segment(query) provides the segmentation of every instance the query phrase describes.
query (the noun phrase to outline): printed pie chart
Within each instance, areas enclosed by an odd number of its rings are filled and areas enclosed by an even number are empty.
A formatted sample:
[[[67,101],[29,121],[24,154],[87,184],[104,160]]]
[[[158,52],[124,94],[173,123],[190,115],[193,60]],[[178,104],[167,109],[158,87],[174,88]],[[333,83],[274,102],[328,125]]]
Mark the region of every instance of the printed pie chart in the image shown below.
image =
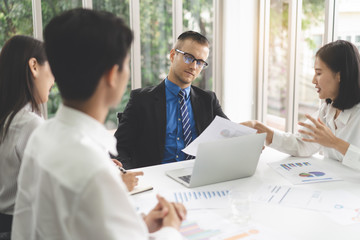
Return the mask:
[[[323,176],[326,174],[323,172],[310,172],[306,173],[300,173],[299,176],[302,177],[318,177]]]

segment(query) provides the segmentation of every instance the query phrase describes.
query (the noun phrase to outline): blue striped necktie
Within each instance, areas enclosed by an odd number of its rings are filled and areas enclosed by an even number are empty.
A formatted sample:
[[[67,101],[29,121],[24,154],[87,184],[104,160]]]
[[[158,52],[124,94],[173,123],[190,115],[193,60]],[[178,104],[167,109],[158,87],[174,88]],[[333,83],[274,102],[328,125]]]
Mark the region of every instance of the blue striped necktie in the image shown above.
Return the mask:
[[[186,95],[186,93],[184,89],[180,90],[178,95],[179,99],[181,116],[182,118],[183,132],[185,147],[189,145],[191,143],[192,139],[192,134],[190,126],[190,123],[189,112],[187,108],[185,99]],[[186,160],[191,159],[192,159],[192,156],[185,154],[186,155],[185,158]]]

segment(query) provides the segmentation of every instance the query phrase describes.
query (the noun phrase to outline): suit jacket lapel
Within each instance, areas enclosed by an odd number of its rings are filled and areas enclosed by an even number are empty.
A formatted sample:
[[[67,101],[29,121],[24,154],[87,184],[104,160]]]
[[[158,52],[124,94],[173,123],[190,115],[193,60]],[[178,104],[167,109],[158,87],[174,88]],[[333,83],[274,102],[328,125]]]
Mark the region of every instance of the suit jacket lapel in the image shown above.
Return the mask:
[[[155,125],[157,126],[158,142],[160,144],[158,144],[160,152],[160,156],[161,158],[164,151],[165,140],[166,128],[166,104],[165,87],[165,83],[164,81],[158,85],[154,90],[155,108],[156,121]]]
[[[194,118],[197,130],[197,134],[201,135],[200,134],[203,130],[203,128],[201,124],[203,121],[202,122],[203,110],[204,110],[201,103],[201,100],[197,95],[193,89],[194,88],[191,88],[190,93],[190,95],[193,113],[194,114]]]

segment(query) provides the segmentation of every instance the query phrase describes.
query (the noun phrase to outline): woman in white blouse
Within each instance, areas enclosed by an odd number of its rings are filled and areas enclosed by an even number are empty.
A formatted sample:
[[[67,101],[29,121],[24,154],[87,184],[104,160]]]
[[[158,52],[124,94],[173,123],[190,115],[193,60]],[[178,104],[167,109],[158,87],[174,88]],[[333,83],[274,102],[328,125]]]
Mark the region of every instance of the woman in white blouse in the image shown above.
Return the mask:
[[[294,156],[309,156],[321,150],[323,151],[325,157],[337,160],[349,167],[360,170],[360,58],[358,50],[352,43],[343,40],[340,40],[327,44],[317,51],[314,68],[315,74],[312,81],[319,96],[319,98],[325,100],[319,110],[311,116],[306,114],[307,119],[306,122],[299,122],[301,128],[297,134],[286,133],[273,130],[258,121],[250,121],[243,124],[257,129],[259,133],[267,132],[266,144],[271,147]]]
[[[49,92],[54,83],[54,79],[47,60],[43,43],[31,37],[23,36],[14,36],[6,42],[1,51],[0,56],[0,223],[0,232],[10,232],[11,228],[11,221],[14,209],[15,198],[17,189],[17,179],[20,166],[26,144],[32,132],[43,120],[40,110],[40,105],[48,100]]]

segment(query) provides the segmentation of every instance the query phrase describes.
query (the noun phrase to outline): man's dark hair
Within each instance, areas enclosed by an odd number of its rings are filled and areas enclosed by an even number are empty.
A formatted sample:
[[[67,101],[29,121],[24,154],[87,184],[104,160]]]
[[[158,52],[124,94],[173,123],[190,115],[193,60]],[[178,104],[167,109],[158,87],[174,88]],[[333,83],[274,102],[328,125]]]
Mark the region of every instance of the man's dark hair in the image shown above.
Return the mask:
[[[333,106],[341,110],[350,109],[355,105],[360,102],[360,59],[359,52],[355,45],[347,41],[341,40],[337,40],[339,41],[332,42],[325,45],[317,51],[316,56],[320,58],[334,73],[340,73],[340,78],[339,93],[337,97],[333,100]],[[325,99],[328,104],[332,102],[332,99]]]
[[[206,45],[209,46],[210,44],[207,38],[201,34],[197,32],[193,31],[186,31],[179,35],[180,36],[176,39],[178,40],[175,46],[175,48],[181,48],[182,44],[182,42],[189,39],[198,43],[202,45]]]
[[[29,62],[30,58],[35,58],[40,65],[44,65],[47,60],[43,43],[40,41],[28,36],[17,35],[9,39],[2,48],[0,56],[0,143],[5,139],[11,122],[16,114],[28,103],[30,103],[33,111],[40,112],[40,103],[36,98],[37,94],[32,73],[30,69]]]
[[[126,25],[122,19],[108,12],[90,10],[78,8],[67,11],[60,15],[52,19],[45,29],[44,33],[45,47],[51,69],[59,88],[61,94],[64,99],[73,100],[86,100],[92,96],[102,75],[112,68],[115,64],[119,64],[119,70],[122,70],[123,63],[128,53],[133,37],[131,30]]]

